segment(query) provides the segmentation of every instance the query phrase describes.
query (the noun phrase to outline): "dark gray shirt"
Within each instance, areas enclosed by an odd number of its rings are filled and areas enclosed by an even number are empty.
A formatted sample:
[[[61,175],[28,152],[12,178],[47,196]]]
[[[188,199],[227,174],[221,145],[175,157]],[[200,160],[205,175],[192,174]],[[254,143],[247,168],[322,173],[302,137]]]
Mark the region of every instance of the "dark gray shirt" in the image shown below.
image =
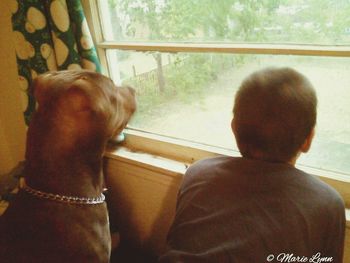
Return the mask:
[[[307,257],[309,263],[312,257],[317,263],[317,258],[328,258],[332,257],[332,261],[323,262],[342,262],[345,230],[345,210],[343,200],[335,190],[317,178],[297,169],[289,164],[271,163],[243,158],[223,157],[218,157],[197,162],[188,169],[179,192],[175,219],[168,235],[168,248],[165,254],[160,258],[160,262],[242,262],[246,263],[279,262],[303,262]]]

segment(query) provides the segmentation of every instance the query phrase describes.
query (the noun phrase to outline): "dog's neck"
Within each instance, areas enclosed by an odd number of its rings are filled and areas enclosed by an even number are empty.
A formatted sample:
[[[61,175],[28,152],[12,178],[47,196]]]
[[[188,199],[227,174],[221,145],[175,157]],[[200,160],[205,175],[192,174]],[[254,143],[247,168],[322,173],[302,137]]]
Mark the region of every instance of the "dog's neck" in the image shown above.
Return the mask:
[[[42,191],[64,195],[81,196],[97,196],[102,192],[104,180],[102,170],[103,154],[106,142],[103,136],[93,133],[82,134],[78,132],[66,131],[56,127],[55,128],[42,126],[40,119],[33,119],[28,131],[25,174],[28,185],[34,188]]]

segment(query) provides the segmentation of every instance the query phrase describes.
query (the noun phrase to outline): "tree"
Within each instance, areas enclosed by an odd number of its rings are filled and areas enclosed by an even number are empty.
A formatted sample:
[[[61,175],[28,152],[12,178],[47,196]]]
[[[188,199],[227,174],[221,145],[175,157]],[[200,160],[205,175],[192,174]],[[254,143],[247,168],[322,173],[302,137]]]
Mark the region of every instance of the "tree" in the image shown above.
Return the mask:
[[[146,41],[188,41],[188,39],[198,39],[202,41],[249,42],[290,42],[297,43],[331,41],[335,42],[345,37],[345,32],[350,31],[350,4],[349,0],[237,0],[109,0],[110,7],[117,10],[118,17],[114,19],[119,34],[118,24],[123,23],[127,24],[127,31],[122,33],[127,38],[134,38],[136,33],[140,31],[149,32]],[[160,93],[164,92],[166,84],[163,71],[162,55],[154,51],[152,54],[157,64],[157,74]]]
[[[152,0],[141,0],[135,1],[131,0],[127,0],[116,2],[117,0],[110,0],[110,6],[114,8],[117,7],[120,13],[127,13],[130,20],[127,33],[131,37],[139,30],[144,30],[149,32],[148,41],[162,41],[167,40],[174,41],[185,40],[189,36],[195,34],[196,24],[198,20],[199,14],[192,9],[193,3],[187,0],[166,0],[162,1]],[[159,88],[160,92],[164,92],[166,83],[163,72],[162,55],[158,52],[154,52],[152,53],[157,65],[157,73]],[[198,4],[201,1],[197,0]]]

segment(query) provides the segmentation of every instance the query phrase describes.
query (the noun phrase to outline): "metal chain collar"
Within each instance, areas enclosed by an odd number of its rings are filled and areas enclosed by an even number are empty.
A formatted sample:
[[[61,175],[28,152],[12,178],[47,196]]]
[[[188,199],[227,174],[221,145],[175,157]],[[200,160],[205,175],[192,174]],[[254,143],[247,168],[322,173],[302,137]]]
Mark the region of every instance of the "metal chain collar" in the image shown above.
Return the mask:
[[[34,196],[39,198],[44,199],[60,202],[69,204],[90,205],[100,204],[104,202],[105,200],[105,196],[102,192],[99,197],[87,198],[89,197],[78,197],[61,195],[57,194],[47,193],[42,191],[36,190],[30,187],[24,182],[22,187],[20,188],[22,189],[26,192]]]

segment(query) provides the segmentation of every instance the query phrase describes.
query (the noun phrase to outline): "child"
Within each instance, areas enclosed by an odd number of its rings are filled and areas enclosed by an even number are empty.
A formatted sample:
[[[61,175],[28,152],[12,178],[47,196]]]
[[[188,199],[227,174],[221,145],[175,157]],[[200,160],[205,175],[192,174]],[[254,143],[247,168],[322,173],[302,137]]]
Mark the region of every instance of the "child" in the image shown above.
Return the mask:
[[[244,262],[248,263],[277,262],[298,262],[294,260],[308,260],[299,262],[321,262],[317,259],[332,258],[332,262],[342,262],[345,230],[345,210],[343,200],[335,190],[315,177],[295,168],[295,163],[300,154],[309,151],[314,134],[316,119],[317,98],[311,83],[301,74],[291,68],[266,68],[247,77],[241,85],[236,95],[233,112],[232,129],[242,156],[238,158],[223,156],[199,161],[188,169],[178,195],[176,215],[167,240],[168,249],[159,262]]]

